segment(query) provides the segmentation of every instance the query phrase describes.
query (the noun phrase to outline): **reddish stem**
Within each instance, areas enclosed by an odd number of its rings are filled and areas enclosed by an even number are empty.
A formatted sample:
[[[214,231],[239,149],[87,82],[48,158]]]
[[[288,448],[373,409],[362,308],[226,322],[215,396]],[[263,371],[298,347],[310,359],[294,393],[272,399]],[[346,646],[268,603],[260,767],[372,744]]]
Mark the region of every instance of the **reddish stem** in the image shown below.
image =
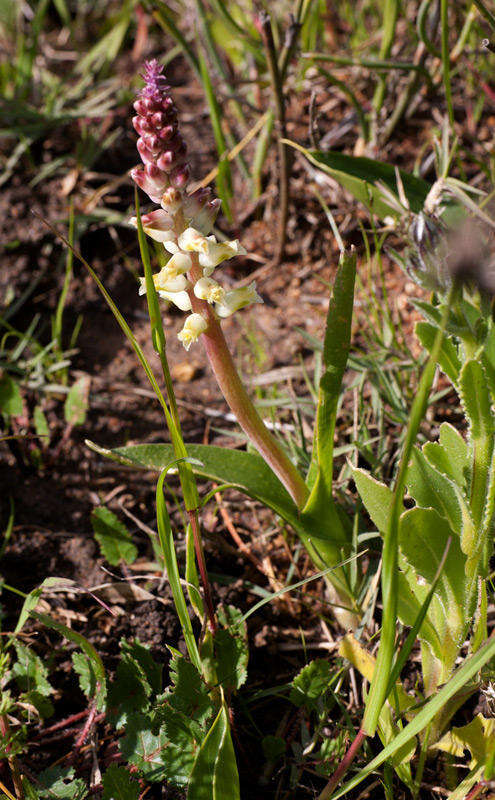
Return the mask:
[[[19,800],[23,800],[24,796],[24,792],[22,782],[22,778],[15,755],[10,755],[11,746],[8,745],[4,748],[7,755],[7,760],[11,773],[12,780],[16,796]],[[0,715],[0,732],[6,741],[10,737],[10,726],[6,715]]]
[[[361,728],[344,756],[332,777],[318,797],[318,800],[328,800],[336,787],[351,765],[354,759],[359,752],[367,735]]]
[[[198,514],[197,510],[190,510],[188,513],[193,536],[195,551],[204,593],[205,605],[211,631],[213,635],[216,633],[217,627],[216,617],[213,604],[211,588],[207,572],[203,546],[199,527]]]

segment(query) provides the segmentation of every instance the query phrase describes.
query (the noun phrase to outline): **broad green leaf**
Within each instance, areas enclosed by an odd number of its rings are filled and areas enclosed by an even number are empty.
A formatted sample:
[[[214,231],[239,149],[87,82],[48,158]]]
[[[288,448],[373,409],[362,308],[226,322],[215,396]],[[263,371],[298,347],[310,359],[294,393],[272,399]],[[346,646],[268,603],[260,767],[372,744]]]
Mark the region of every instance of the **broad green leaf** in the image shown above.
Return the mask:
[[[393,165],[364,157],[356,157],[333,151],[323,152],[315,150],[308,150],[290,141],[290,144],[300,150],[311,163],[334,178],[337,182],[372,212],[382,219],[388,216],[400,216],[398,209],[388,201],[383,192],[377,187],[376,183],[382,183],[396,196],[398,192],[395,169]],[[399,170],[401,180],[411,211],[417,213],[422,210],[424,202],[431,187],[427,182],[402,170]]]
[[[11,670],[11,675],[16,681],[22,692],[36,691],[41,695],[46,697],[53,693],[53,689],[48,680],[48,668],[31,648],[14,639],[14,647],[16,651],[17,659],[12,665]]]
[[[192,465],[195,473],[202,477],[222,483],[227,483],[267,505],[289,522],[297,522],[298,516],[297,508],[281,483],[261,457],[253,453],[207,445],[187,444],[187,454],[197,462]],[[174,452],[171,444],[141,444],[107,450],[88,442],[91,449],[119,463],[134,466],[142,469],[160,471],[169,465],[174,459]]]
[[[92,379],[87,375],[83,375],[71,386],[67,395],[64,406],[64,414],[67,424],[75,426],[83,425],[86,419],[86,415],[88,407],[90,384]]]
[[[467,505],[458,488],[448,477],[434,468],[419,448],[414,448],[406,479],[406,483],[409,493],[419,507],[436,509],[439,514],[447,519],[453,532],[460,535],[462,527],[462,505],[468,517],[470,516]]]
[[[354,468],[353,466],[352,471],[353,478],[362,501],[372,521],[379,532],[384,532],[387,528],[389,522],[393,498],[393,493],[391,489],[371,476],[369,472],[361,468]]]
[[[128,564],[133,563],[137,556],[137,547],[133,544],[131,535],[127,528],[112,511],[104,506],[100,506],[93,510],[91,516],[91,520],[95,537],[100,545],[102,553],[106,560],[113,566],[118,566],[121,560]]]
[[[461,727],[452,727],[431,749],[437,749],[455,756],[462,758],[466,749],[470,751],[471,757],[470,768],[486,763],[487,757],[489,756],[495,735],[495,718],[488,719],[479,713],[470,723]]]
[[[174,687],[168,694],[168,701],[174,709],[192,718],[202,725],[212,716],[213,706],[206,683],[194,665],[178,654],[174,654],[169,666],[170,678]]]
[[[131,716],[138,712],[143,712],[147,710],[152,689],[145,672],[137,660],[133,658],[130,652],[124,650],[116,670],[114,679],[110,683],[108,689],[108,714],[116,728],[121,728],[128,724]]]
[[[462,400],[470,426],[470,434],[474,440],[491,436],[495,429],[494,418],[491,408],[491,400],[486,375],[481,364],[476,359],[471,359],[464,364],[460,378],[460,391]]]
[[[79,778],[74,778],[75,772],[73,768],[59,766],[55,766],[47,769],[40,774],[37,779],[37,789],[39,797],[48,800],[83,800],[88,794],[88,790],[83,780]]]
[[[162,665],[157,663],[152,656],[149,647],[141,643],[137,638],[131,641],[122,640],[121,645],[121,650],[123,655],[130,658],[136,663],[152,689],[157,695],[162,689]]]
[[[103,800],[138,800],[140,792],[140,787],[137,781],[132,780],[128,770],[123,766],[111,765],[105,772],[102,779],[103,787]]]
[[[8,374],[4,373],[0,380],[0,412],[10,416],[15,416],[23,414],[23,402],[19,386]]]
[[[290,692],[289,698],[292,703],[298,707],[305,706],[309,711],[317,709],[319,698],[328,690],[332,676],[332,667],[329,661],[322,659],[316,659],[304,667],[293,680]]]
[[[205,734],[196,722],[165,704],[158,712],[157,717],[162,723],[157,731],[155,720],[146,714],[134,714],[129,716],[123,737],[120,741],[120,748],[124,759],[138,768],[147,781],[156,782],[167,780],[179,786],[186,785]]]
[[[235,800],[240,800],[239,780],[233,746],[230,733],[227,709],[223,701],[222,705],[215,720],[206,737],[196,758],[189,782],[187,796],[187,800]]]
[[[460,370],[462,365],[456,347],[450,338],[444,337],[438,360],[440,367],[454,384],[457,382]],[[424,348],[430,353],[433,347],[437,329],[435,326],[427,322],[418,322],[415,327],[415,332]]]
[[[425,454],[430,462],[438,469],[451,477],[462,490],[466,486],[469,476],[469,459],[468,448],[466,443],[462,436],[451,424],[445,422],[440,425],[439,442],[439,448],[431,447],[431,444],[426,445],[424,449]],[[437,450],[441,451],[437,455]]]
[[[401,553],[412,570],[414,575],[406,574],[409,584],[422,604],[438,571],[448,544],[449,550],[442,569],[438,587],[426,616],[437,632],[442,648],[437,654],[442,660],[447,675],[452,667],[467,630],[464,564],[465,560],[459,546],[459,540],[452,532],[447,521],[432,509],[414,508],[404,513],[400,519],[399,540]]]

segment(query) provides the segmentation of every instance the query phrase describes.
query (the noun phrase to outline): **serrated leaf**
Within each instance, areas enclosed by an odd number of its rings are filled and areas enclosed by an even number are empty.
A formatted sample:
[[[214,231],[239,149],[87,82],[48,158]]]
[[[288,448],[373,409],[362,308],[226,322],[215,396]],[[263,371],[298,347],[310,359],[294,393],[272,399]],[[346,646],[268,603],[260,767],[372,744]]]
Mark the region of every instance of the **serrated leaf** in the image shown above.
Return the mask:
[[[289,696],[290,701],[298,707],[305,706],[309,711],[317,709],[319,699],[328,689],[332,675],[332,668],[328,660],[321,659],[316,659],[304,667],[293,680]]]
[[[211,716],[213,712],[213,705],[208,692],[208,688],[194,665],[176,653],[170,663],[170,677],[173,684],[173,688],[168,697],[169,704],[176,710],[195,720],[200,724],[204,724]]]
[[[74,769],[60,766],[56,766],[45,770],[39,776],[37,780],[37,789],[40,798],[48,798],[51,800],[83,800],[88,794],[88,790],[83,780],[78,778],[74,779]]]
[[[94,697],[96,690],[96,677],[94,670],[90,661],[85,654],[76,652],[72,654],[73,667],[78,676],[79,684],[82,692],[89,698]]]
[[[22,694],[20,698],[24,704],[26,703],[34,707],[41,718],[44,719],[51,717],[54,713],[54,708],[52,703],[46,696],[35,690],[33,690]]]
[[[103,800],[138,800],[140,789],[138,782],[132,780],[128,769],[122,766],[111,765],[106,771],[102,778],[103,788]]]
[[[471,757],[470,768],[480,765],[485,764],[493,748],[493,742],[495,735],[495,719],[488,719],[479,713],[471,722],[464,726],[451,728],[431,749],[441,750],[457,757],[462,757],[466,749],[470,750]]]
[[[48,680],[48,670],[46,666],[33,650],[15,639],[13,643],[16,651],[17,659],[12,665],[11,670],[11,675],[16,681],[21,691],[26,692],[36,691],[41,695],[47,697],[54,691]]]
[[[106,695],[106,680],[103,662],[93,646],[84,636],[46,614],[43,614],[32,611],[31,616],[36,619],[47,627],[54,630],[75,644],[86,654],[92,665],[96,678],[96,692],[97,708],[101,710],[104,706]]]
[[[223,702],[215,720],[206,737],[196,758],[188,785],[187,800],[240,800],[239,780],[235,756],[230,733],[227,709]]]
[[[131,641],[121,641],[121,647],[122,653],[129,657],[138,664],[153,691],[157,694],[162,690],[162,666],[154,661],[148,646],[141,643],[137,638]]]
[[[118,566],[121,560],[128,564],[133,563],[137,556],[137,549],[132,540],[131,535],[127,528],[112,511],[104,506],[96,507],[92,512],[91,520],[95,537],[99,544],[103,555],[108,562],[114,566]]]
[[[91,379],[89,375],[83,375],[71,386],[67,395],[64,406],[64,414],[67,424],[75,426],[84,424],[88,407],[89,394]]]
[[[22,415],[23,411],[23,402],[19,386],[8,374],[4,373],[0,380],[0,412],[12,416]]]
[[[117,729],[122,728],[128,721],[130,716],[137,712],[146,710],[152,690],[145,673],[137,661],[128,654],[124,653],[116,669],[115,676],[108,689],[108,714]]]
[[[243,685],[247,677],[247,668],[249,653],[246,626],[244,622],[241,626],[239,623],[242,618],[242,612],[232,606],[227,606],[219,609],[218,614],[219,623],[224,626],[232,626],[218,629],[215,635],[213,644],[214,650],[214,667],[218,683],[225,689],[237,690]]]

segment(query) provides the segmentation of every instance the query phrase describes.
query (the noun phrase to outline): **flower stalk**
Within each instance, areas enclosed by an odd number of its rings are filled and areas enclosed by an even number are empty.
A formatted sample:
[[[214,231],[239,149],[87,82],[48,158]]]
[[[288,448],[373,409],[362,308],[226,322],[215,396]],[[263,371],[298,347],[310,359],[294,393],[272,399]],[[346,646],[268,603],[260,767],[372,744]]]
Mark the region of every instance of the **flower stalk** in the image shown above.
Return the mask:
[[[160,65],[153,61],[146,64],[144,74],[145,86],[134,105],[137,115],[132,121],[140,137],[136,146],[144,164],[131,172],[133,179],[161,208],[144,215],[141,219],[143,232],[162,244],[171,256],[163,269],[151,278],[158,295],[185,311],[191,311],[178,335],[187,351],[201,336],[212,368],[225,399],[247,436],[283,484],[299,508],[303,508],[309,496],[309,491],[302,477],[271,433],[267,429],[255,408],[237,372],[219,322],[247,305],[262,302],[253,285],[228,291],[212,277],[215,270],[222,262],[245,252],[239,241],[219,242],[210,233],[221,203],[213,198],[209,189],[201,189],[189,195],[185,190],[190,176],[186,145],[178,129],[177,113]],[[143,279],[141,291],[149,292],[148,281]],[[139,228],[138,220],[133,218],[129,221]]]

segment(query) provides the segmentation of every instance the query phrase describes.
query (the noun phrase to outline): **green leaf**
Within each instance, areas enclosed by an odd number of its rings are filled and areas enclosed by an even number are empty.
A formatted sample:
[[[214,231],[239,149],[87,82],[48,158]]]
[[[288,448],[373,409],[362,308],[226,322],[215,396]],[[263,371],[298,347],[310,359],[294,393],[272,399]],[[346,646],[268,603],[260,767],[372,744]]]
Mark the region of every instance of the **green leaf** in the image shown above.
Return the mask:
[[[192,459],[191,466],[195,474],[222,484],[229,484],[270,508],[293,527],[310,553],[317,566],[324,568],[334,564],[341,559],[334,559],[336,545],[318,523],[308,518],[303,519],[292,499],[281,483],[261,457],[253,453],[207,445],[187,444],[187,455]],[[87,441],[88,446],[94,451],[119,463],[149,470],[161,470],[169,465],[175,459],[172,444],[142,444],[108,450]]]
[[[229,630],[225,627],[218,628],[214,638],[214,665],[218,683],[226,690],[237,690],[245,683],[247,676],[247,667],[249,655],[246,626],[244,622],[240,624],[242,617],[242,612],[232,606],[219,608],[218,617],[220,625],[232,626]]]
[[[128,769],[122,766],[111,765],[106,771],[102,778],[103,788],[103,800],[138,800],[140,789],[138,782],[132,780]]]
[[[124,759],[137,766],[146,780],[157,782],[167,780],[179,786],[187,785],[196,756],[204,737],[204,732],[197,723],[169,706],[165,705],[158,711],[157,717],[162,723],[158,731],[151,717],[144,714],[131,714],[127,721],[124,737],[120,741],[120,748]]]
[[[129,642],[124,640],[120,643],[122,652],[125,656],[130,658],[137,664],[144,675],[152,690],[157,694],[162,690],[162,666],[154,661],[148,646],[141,643],[137,638]]]
[[[494,431],[494,419],[491,409],[491,400],[486,376],[482,366],[477,360],[471,359],[464,364],[460,379],[460,387],[461,397],[470,425],[470,432],[473,439],[478,439],[491,436]]]
[[[127,528],[118,518],[113,512],[104,506],[100,506],[93,510],[91,516],[91,520],[95,537],[99,543],[103,555],[110,564],[114,566],[118,566],[121,560],[128,564],[133,563],[137,556],[137,547],[133,544],[131,535]]]
[[[260,456],[253,453],[207,445],[187,444],[187,455],[196,461],[192,466],[195,473],[202,477],[222,483],[227,483],[270,507],[288,521],[297,520],[298,514],[297,508],[278,479]],[[175,457],[172,444],[141,444],[107,450],[88,442],[91,449],[119,463],[134,466],[142,469],[160,471],[169,465]]]
[[[327,532],[329,541],[334,545],[332,556],[333,564],[341,559],[342,554],[336,543],[349,546],[351,533],[344,528],[333,499],[333,460],[335,425],[344,372],[347,364],[350,346],[356,269],[356,252],[342,254],[329,305],[323,348],[323,370],[319,385],[317,417],[313,447],[313,458],[308,481],[313,486],[310,496],[302,513],[303,520],[311,520],[312,524]]]
[[[423,508],[434,508],[448,521],[453,532],[460,535],[462,527],[463,511],[470,518],[469,509],[457,486],[445,475],[435,469],[419,448],[413,448],[412,455],[406,478],[406,483],[409,492],[419,506]]]
[[[168,701],[171,707],[196,721],[202,725],[213,715],[213,705],[209,695],[209,690],[202,677],[194,665],[181,656],[175,653],[170,663],[170,678],[173,684],[173,689],[168,695]]]
[[[33,414],[33,420],[36,433],[41,439],[41,445],[45,445],[49,444],[50,438],[49,431],[49,427],[47,422],[46,417],[40,405],[36,405]]]
[[[23,402],[19,386],[6,372],[0,379],[0,412],[12,416],[22,415],[23,411]]]
[[[306,665],[293,680],[289,697],[290,701],[298,707],[305,706],[309,711],[317,709],[319,699],[328,689],[332,675],[332,669],[330,664],[327,660],[321,659],[316,659]]]
[[[468,624],[465,591],[464,557],[461,551],[458,537],[453,535],[447,521],[433,509],[414,508],[404,513],[400,519],[399,540],[401,552],[415,576],[408,576],[410,585],[422,604],[435,578],[449,541],[449,548],[434,597],[426,616],[437,632],[442,648],[436,655],[441,659],[447,676],[452,668],[467,631]]]
[[[374,758],[349,781],[332,795],[332,800],[338,800],[346,795],[385,762],[389,759],[401,748],[429,725],[448,703],[481,669],[488,662],[495,657],[495,636],[492,635],[483,647],[472,656],[464,661],[445,685],[432,697],[425,704],[418,712],[411,722]]]
[[[104,706],[106,695],[106,680],[103,662],[93,646],[83,635],[73,630],[57,620],[54,619],[48,615],[32,611],[31,616],[36,619],[47,627],[54,630],[76,645],[86,654],[92,665],[96,678],[96,693],[97,707],[100,711]]]
[[[51,800],[83,800],[88,794],[88,790],[83,779],[74,779],[75,770],[72,768],[56,766],[45,770],[39,776],[37,780],[37,788],[39,797]]]
[[[300,150],[311,163],[335,179],[338,183],[366,206],[370,211],[382,219],[388,216],[402,216],[397,207],[389,202],[384,194],[376,185],[379,182],[383,184],[394,194],[398,192],[395,169],[391,164],[364,157],[349,156],[341,152],[308,150],[292,142],[288,143]],[[417,213],[422,210],[426,198],[431,187],[427,182],[402,170],[399,170],[401,180],[411,211]]]
[[[453,342],[450,338],[444,337],[438,358],[438,362],[441,368],[454,384],[457,382],[459,374],[462,364],[457,352],[457,349]],[[432,350],[437,332],[437,328],[433,325],[427,322],[418,322],[415,327],[415,332],[423,347],[429,352]]]
[[[470,465],[468,447],[462,436],[451,424],[445,422],[440,425],[439,443],[428,443],[423,447],[423,451],[430,462],[437,469],[447,475],[462,489],[468,485]]]
[[[53,693],[53,689],[48,680],[48,669],[34,651],[25,645],[16,640],[12,640],[16,651],[17,659],[13,664],[11,670],[11,675],[16,681],[22,692],[29,692],[35,690],[41,695],[46,697]]]
[[[356,468],[352,467],[352,474],[358,491],[362,501],[372,521],[380,533],[386,532],[389,522],[393,499],[393,492],[389,487],[372,477],[369,472],[361,468]]]
[[[67,395],[64,406],[64,414],[67,424],[75,426],[84,424],[88,406],[91,378],[87,375],[83,375],[71,386]]]
[[[108,687],[108,714],[116,728],[120,729],[129,722],[129,718],[137,712],[147,710],[152,690],[145,673],[138,662],[127,652],[123,652],[115,673],[115,677]]]
[[[77,653],[72,654],[72,659],[74,671],[77,673],[81,690],[88,698],[94,697],[96,690],[96,677],[94,670],[90,661],[84,653]]]
[[[240,800],[239,780],[234,751],[229,728],[228,713],[225,704],[223,702],[216,718],[203,743],[194,763],[188,786],[187,800]]]

